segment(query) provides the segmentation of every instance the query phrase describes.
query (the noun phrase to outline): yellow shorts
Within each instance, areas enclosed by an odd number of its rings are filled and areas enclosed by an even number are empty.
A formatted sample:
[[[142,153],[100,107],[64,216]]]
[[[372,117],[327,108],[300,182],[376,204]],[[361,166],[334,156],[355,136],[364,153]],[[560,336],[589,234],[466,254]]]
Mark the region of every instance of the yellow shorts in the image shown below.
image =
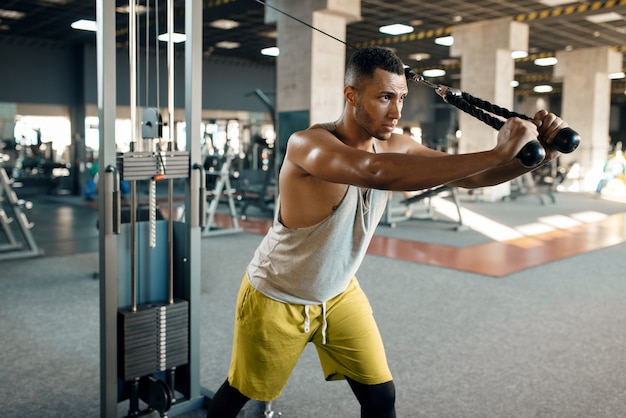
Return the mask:
[[[238,296],[231,364],[228,377],[229,383],[249,398],[264,401],[276,399],[280,394],[307,343],[312,341],[316,346],[322,369],[327,380],[338,380],[346,377],[364,384],[379,384],[393,380],[388,366],[381,337],[368,300],[354,277],[346,291],[326,303],[326,343],[323,342],[322,330],[324,321],[322,305],[308,307],[309,331],[305,331],[306,314],[304,305],[286,304],[267,297],[251,286],[245,274]]]

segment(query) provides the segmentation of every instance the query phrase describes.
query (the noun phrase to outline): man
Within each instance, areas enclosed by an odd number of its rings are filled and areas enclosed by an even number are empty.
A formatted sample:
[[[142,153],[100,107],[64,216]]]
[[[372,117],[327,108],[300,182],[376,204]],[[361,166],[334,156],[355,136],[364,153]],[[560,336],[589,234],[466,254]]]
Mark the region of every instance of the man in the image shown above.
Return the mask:
[[[235,417],[248,399],[267,401],[278,397],[306,344],[311,341],[315,344],[327,380],[346,379],[361,405],[361,417],[395,417],[395,389],[385,356],[383,345],[370,306],[355,277],[375,229],[382,216],[390,190],[413,191],[446,184],[463,187],[480,187],[501,183],[529,171],[514,157],[528,141],[540,138],[547,150],[546,163],[559,155],[548,147],[556,133],[567,125],[559,118],[545,111],[538,112],[532,122],[513,117],[500,129],[495,147],[488,151],[457,155],[451,155],[427,148],[403,135],[394,133],[408,90],[402,61],[387,48],[373,47],[357,50],[350,59],[345,78],[345,110],[337,122],[315,125],[304,131],[294,133],[289,140],[279,179],[280,194],[273,226],[257,249],[245,273],[238,297],[232,357],[228,377],[209,405],[208,418]]]

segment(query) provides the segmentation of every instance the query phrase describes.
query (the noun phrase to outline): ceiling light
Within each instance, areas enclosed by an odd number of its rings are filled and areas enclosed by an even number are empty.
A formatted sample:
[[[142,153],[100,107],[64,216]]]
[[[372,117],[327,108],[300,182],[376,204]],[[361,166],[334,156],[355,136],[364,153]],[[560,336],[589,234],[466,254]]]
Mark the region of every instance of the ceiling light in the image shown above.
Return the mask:
[[[73,29],[89,31],[93,31],[93,32],[97,31],[97,25],[96,21],[84,19],[80,19],[70,24]]]
[[[460,61],[456,58],[445,58],[440,60],[440,64],[447,66],[457,65],[459,62]]]
[[[609,12],[607,13],[603,13],[589,16],[585,17],[586,20],[593,23],[603,23],[623,20],[623,17],[619,14],[615,12]]]
[[[516,50],[518,51],[513,51],[511,54],[512,59],[520,59],[525,58],[528,56],[528,52],[520,50]]]
[[[139,4],[135,4],[135,10],[134,8],[135,14],[144,14],[148,11],[148,7],[144,5]],[[121,13],[127,14],[130,13],[130,6],[128,5],[124,5],[126,6],[120,6],[115,8],[116,12]]]
[[[227,49],[234,49],[239,48],[241,44],[238,42],[226,41],[223,41],[216,43],[215,46],[220,48]]]
[[[538,58],[534,60],[534,64],[538,66],[551,66],[556,65],[558,61],[556,57],[546,57],[544,58]]]
[[[172,38],[171,38],[173,43],[181,43],[186,41],[186,35],[181,33],[174,33],[176,32],[172,33]],[[157,39],[164,42],[168,42],[169,40],[169,35],[168,33],[164,33],[160,35],[159,35]]]
[[[539,0],[540,3],[550,7],[557,6],[565,4],[572,3],[572,1],[570,0]]]
[[[225,30],[229,30],[235,28],[239,26],[239,23],[236,21],[228,19],[219,19],[209,23],[209,26]]]
[[[617,73],[612,73],[608,75],[609,79],[621,79],[626,77],[626,73],[622,72],[615,72]]]
[[[261,50],[261,54],[264,55],[269,56],[273,56],[275,57],[279,55],[279,48],[277,47],[267,47],[269,48],[264,48]]]
[[[414,60],[419,61],[425,60],[430,58],[430,54],[426,53],[415,53],[409,55],[409,58]]]
[[[442,69],[430,69],[422,72],[422,75],[425,77],[441,77],[445,75],[446,73],[446,71]]]
[[[13,10],[4,9],[0,9],[0,18],[2,18],[18,20],[24,17],[25,13],[19,11]]]
[[[533,91],[537,93],[548,93],[553,91],[553,87],[549,85],[538,85],[533,88]]]
[[[443,46],[452,46],[454,42],[454,40],[452,36],[447,36],[443,37],[440,37],[435,39],[434,42],[435,44]]]
[[[519,82],[519,81],[514,80],[510,82],[510,86],[514,88],[518,87],[520,83]]]
[[[269,31],[260,32],[259,35],[272,38],[277,38],[278,36],[277,30],[267,30]]]
[[[394,24],[390,25],[382,26],[379,28],[379,32],[391,35],[399,35],[413,32],[414,30],[415,29],[411,26],[406,25],[402,24]]]

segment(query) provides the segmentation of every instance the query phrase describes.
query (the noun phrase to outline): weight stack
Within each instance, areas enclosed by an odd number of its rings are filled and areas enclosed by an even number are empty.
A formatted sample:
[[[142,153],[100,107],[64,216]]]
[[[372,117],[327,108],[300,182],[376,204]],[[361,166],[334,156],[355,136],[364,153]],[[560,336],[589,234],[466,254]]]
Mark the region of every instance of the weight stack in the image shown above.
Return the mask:
[[[164,151],[157,153],[145,151],[133,152],[118,153],[116,157],[117,167],[122,180],[132,181],[133,180],[148,180],[159,174],[165,174],[167,179],[184,178],[188,178],[190,164],[189,153],[185,151]]]
[[[140,305],[136,311],[118,310],[118,376],[122,379],[128,381],[183,365],[188,364],[189,340],[189,302],[181,299],[170,303]]]

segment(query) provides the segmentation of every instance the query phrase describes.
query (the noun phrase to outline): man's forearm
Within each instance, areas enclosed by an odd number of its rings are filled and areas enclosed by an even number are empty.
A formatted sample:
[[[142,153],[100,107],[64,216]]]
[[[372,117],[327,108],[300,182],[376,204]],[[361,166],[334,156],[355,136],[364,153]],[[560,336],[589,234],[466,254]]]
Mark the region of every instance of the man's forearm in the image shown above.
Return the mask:
[[[533,168],[525,167],[516,160],[514,160],[504,165],[495,167],[475,175],[454,182],[449,184],[451,186],[466,188],[476,188],[496,185],[510,180],[535,169],[541,166],[541,164]]]

